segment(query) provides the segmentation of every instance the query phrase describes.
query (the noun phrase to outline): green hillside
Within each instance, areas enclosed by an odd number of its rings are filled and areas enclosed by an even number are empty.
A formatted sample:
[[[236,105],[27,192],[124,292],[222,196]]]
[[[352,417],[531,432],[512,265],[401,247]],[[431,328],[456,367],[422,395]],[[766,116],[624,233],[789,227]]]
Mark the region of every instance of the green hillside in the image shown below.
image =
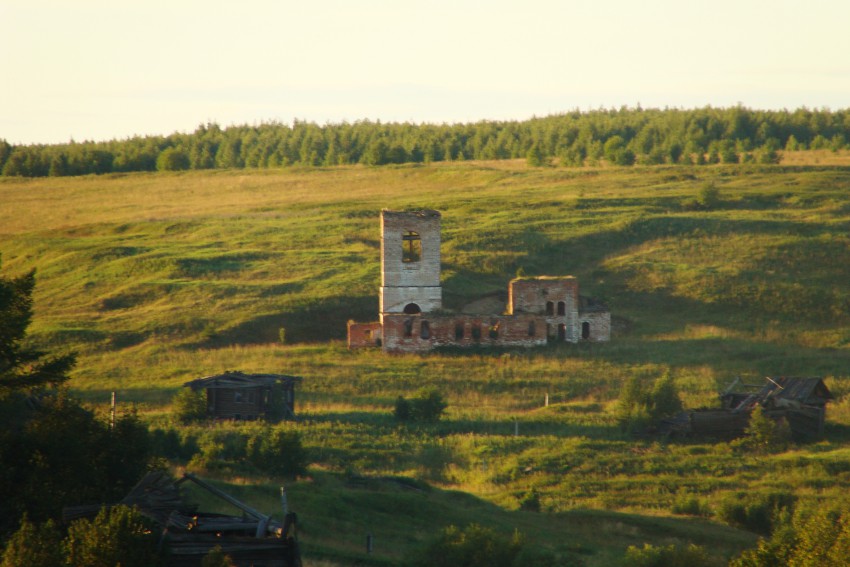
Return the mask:
[[[834,499],[850,487],[850,407],[844,399],[850,359],[850,169],[824,166],[669,166],[589,169],[529,168],[522,162],[500,161],[421,165],[120,174],[66,178],[0,178],[0,252],[5,275],[38,270],[32,340],[55,350],[77,350],[81,356],[70,384],[73,391],[91,404],[104,405],[113,389],[124,404],[134,404],[154,430],[172,429],[169,403],[184,381],[230,369],[303,375],[295,426],[310,454],[310,473],[289,486],[291,506],[303,518],[302,541],[308,564],[393,564],[410,555],[444,525],[478,523],[509,533],[516,529],[569,564],[610,565],[631,545],[693,542],[706,547],[718,563],[755,543],[754,533],[727,525],[732,502],[796,500],[801,506]],[[446,307],[453,310],[485,295],[507,300],[507,282],[518,273],[578,276],[582,292],[608,303],[615,323],[612,343],[552,346],[541,350],[448,352],[419,356],[386,356],[377,351],[348,352],[343,343],[346,320],[374,321],[378,305],[380,208],[435,208],[443,213],[443,282]],[[626,435],[616,422],[616,401],[621,385],[632,376],[650,383],[669,371],[688,407],[707,406],[736,375],[755,383],[767,375],[823,376],[837,399],[828,410],[827,439],[771,455],[752,455],[728,443],[669,443]],[[231,484],[245,499],[274,512],[279,481],[216,461],[212,452],[187,466]],[[449,403],[444,419],[435,425],[403,426],[392,419],[393,403],[425,387],[437,388]],[[240,425],[181,429],[203,447],[233,438]],[[375,553],[364,555],[366,533],[376,537]]]

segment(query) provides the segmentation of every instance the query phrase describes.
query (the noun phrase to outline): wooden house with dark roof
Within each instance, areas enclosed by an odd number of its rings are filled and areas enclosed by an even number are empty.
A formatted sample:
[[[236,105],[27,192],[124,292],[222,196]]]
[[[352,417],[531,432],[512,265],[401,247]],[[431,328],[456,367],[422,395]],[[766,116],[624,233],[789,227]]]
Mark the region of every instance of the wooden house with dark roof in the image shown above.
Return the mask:
[[[184,386],[196,391],[202,390],[206,391],[207,416],[212,419],[243,420],[254,420],[260,418],[274,420],[295,418],[295,385],[302,381],[302,377],[276,374],[248,374],[238,371],[227,371],[222,374],[204,377],[185,383]]]
[[[761,407],[765,416],[778,420],[783,419],[787,422],[793,436],[799,440],[817,439],[824,435],[826,403],[834,398],[821,378],[814,377],[810,378],[792,377],[766,377],[763,385],[748,385],[736,379],[720,397],[721,408],[703,408],[685,411],[673,417],[662,420],[658,431],[668,434],[688,436],[694,435],[721,438],[734,438],[743,434],[748,426],[751,412],[757,406]]]
[[[765,415],[777,419],[783,418],[787,421],[794,436],[801,439],[823,437],[826,405],[833,397],[821,378],[815,377],[782,377],[766,377],[763,386],[752,386],[741,384],[738,380],[721,396],[722,406],[727,409],[739,413],[744,412],[748,414],[756,405],[761,405]]]

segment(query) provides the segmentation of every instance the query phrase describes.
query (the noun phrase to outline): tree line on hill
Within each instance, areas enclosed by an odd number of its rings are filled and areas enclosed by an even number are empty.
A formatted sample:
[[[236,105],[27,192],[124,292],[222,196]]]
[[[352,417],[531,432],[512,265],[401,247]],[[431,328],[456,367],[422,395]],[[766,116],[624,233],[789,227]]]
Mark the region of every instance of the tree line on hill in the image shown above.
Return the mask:
[[[850,110],[807,109],[767,111],[738,106],[729,108],[673,109],[624,108],[583,112],[578,111],[521,121],[484,121],[462,124],[421,124],[362,121],[322,125],[298,120],[292,124],[270,123],[222,128],[214,123],[200,125],[194,132],[97,142],[90,141],[51,145],[12,145],[0,138],[0,172],[6,176],[68,176],[116,172],[193,170],[239,168],[269,168],[291,166],[327,166],[349,164],[377,165],[462,160],[527,159],[530,165],[537,166],[556,161],[564,166],[594,165],[603,160],[616,165],[679,163],[735,163],[751,161],[777,163],[779,150],[840,149],[850,148]]]

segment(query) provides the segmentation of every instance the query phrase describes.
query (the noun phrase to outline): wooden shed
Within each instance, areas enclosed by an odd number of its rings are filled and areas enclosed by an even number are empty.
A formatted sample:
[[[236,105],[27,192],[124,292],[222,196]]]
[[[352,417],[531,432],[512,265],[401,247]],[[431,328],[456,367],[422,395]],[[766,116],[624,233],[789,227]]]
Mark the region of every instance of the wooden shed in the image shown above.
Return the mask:
[[[227,371],[222,374],[204,377],[185,383],[184,386],[196,391],[205,389],[207,404],[207,416],[214,419],[251,420],[260,418],[273,419],[295,419],[295,384],[301,382],[302,377],[276,374],[248,374],[238,371]]]
[[[779,377],[766,377],[763,385],[747,385],[736,379],[720,397],[721,408],[705,408],[685,411],[671,418],[662,420],[658,430],[663,433],[688,436],[692,435],[722,438],[732,438],[742,435],[748,426],[750,413],[757,406],[761,407],[765,415],[777,420],[783,419],[787,422],[794,437],[800,440],[816,439],[823,437],[826,405],[833,397],[821,378]]]
[[[721,397],[723,407],[735,412],[750,412],[756,405],[760,405],[767,416],[777,419],[786,419],[794,436],[799,439],[810,439],[823,437],[826,405],[833,397],[821,378],[815,377],[786,377],[766,377],[763,386],[749,386],[736,381]]]

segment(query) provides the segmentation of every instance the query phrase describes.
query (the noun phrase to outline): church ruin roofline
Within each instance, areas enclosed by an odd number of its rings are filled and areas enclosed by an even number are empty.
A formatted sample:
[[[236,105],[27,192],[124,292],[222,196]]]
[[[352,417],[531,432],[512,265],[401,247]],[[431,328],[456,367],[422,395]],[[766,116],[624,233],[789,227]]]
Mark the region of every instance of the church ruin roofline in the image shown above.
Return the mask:
[[[538,280],[555,281],[568,280],[577,281],[576,277],[571,275],[559,276],[547,275],[533,276],[529,276],[519,276],[514,278],[510,280],[510,282],[523,281],[533,281]]]
[[[382,209],[381,214],[386,217],[389,216],[417,216],[421,218],[441,218],[441,214],[439,211],[431,209],[420,209],[402,210]]]

